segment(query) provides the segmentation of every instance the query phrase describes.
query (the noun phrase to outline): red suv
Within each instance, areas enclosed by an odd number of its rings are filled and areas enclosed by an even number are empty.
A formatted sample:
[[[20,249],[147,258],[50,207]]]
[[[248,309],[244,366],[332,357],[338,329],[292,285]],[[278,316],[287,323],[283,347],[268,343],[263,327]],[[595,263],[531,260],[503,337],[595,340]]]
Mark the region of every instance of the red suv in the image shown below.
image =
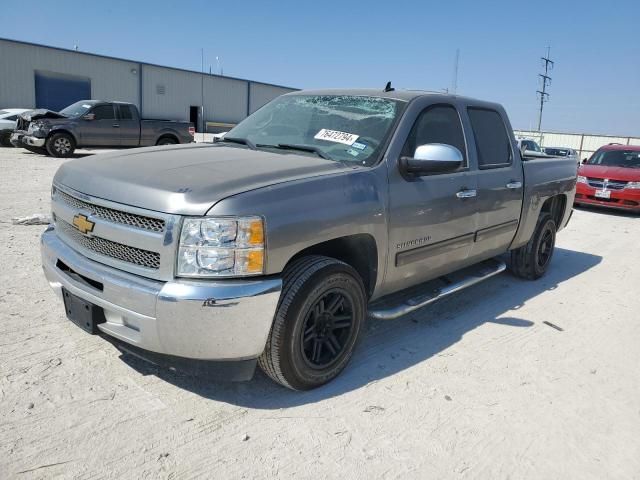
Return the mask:
[[[610,144],[602,147],[597,151],[584,163],[579,167],[575,200],[575,204],[595,205],[640,212],[640,146]]]

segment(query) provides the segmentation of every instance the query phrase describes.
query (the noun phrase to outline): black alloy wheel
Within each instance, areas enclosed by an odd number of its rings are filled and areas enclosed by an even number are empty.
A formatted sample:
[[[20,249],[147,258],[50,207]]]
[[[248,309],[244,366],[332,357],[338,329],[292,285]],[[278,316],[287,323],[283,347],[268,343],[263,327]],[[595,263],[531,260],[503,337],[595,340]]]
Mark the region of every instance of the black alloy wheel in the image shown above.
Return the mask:
[[[304,359],[311,368],[321,369],[329,366],[341,356],[353,332],[353,310],[352,301],[347,292],[339,289],[334,289],[323,294],[307,312],[303,328],[300,335],[301,347]]]

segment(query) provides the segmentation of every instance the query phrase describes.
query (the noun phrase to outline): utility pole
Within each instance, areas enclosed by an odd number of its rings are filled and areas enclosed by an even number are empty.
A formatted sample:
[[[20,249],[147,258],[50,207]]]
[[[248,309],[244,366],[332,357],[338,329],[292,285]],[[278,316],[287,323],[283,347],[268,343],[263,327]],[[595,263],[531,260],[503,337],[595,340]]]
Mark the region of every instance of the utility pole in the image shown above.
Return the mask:
[[[205,49],[201,48],[201,132],[205,132],[205,122],[204,101],[204,50]]]
[[[453,80],[452,89],[452,95],[456,95],[457,92],[458,80],[459,58],[460,50],[456,48],[456,52],[454,64]]]
[[[546,91],[546,87],[551,84],[552,78],[548,75],[554,66],[554,62],[550,58],[550,47],[547,47],[547,53],[545,57],[540,57],[543,63],[544,69],[544,74],[538,74],[542,81],[542,90],[537,90],[540,100],[540,105],[538,121],[538,132],[542,131],[541,130],[541,126],[544,103],[548,101],[549,95]]]

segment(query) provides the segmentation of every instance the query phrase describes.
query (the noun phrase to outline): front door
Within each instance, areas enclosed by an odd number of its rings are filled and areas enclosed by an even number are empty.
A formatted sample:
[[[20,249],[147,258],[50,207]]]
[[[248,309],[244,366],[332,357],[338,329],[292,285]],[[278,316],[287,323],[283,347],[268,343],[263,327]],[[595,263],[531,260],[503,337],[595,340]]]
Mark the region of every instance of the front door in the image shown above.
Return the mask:
[[[389,161],[389,245],[386,281],[388,288],[385,293],[390,293],[439,276],[462,267],[467,261],[474,239],[477,204],[475,196],[477,188],[475,175],[470,172],[466,143],[457,107],[450,104],[428,104],[429,100],[423,100],[427,105],[412,105],[405,115],[408,121],[413,110],[415,120],[399,156],[413,156],[416,146],[433,143],[447,144],[458,148],[463,155],[464,163],[458,171],[411,178],[402,175],[396,163]]]
[[[479,261],[505,252],[510,244],[516,233],[521,213],[523,194],[523,172],[521,164],[511,143],[511,139],[502,113],[491,109],[469,106],[467,112],[475,145],[473,152],[476,156],[478,168],[477,175],[477,200],[478,214],[476,239],[471,256]]]
[[[79,126],[82,146],[120,146],[120,136],[119,125],[117,121],[115,112],[114,105],[110,104],[103,104],[93,107],[89,113],[94,114],[94,120],[81,120]]]

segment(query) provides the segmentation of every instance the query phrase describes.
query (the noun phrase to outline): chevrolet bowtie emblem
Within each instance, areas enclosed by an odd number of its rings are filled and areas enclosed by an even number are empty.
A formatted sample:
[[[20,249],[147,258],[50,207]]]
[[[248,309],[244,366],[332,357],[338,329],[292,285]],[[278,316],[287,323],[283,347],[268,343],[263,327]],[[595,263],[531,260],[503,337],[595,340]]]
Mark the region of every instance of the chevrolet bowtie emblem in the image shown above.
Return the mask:
[[[77,228],[80,233],[85,234],[92,232],[94,228],[95,223],[88,220],[88,217],[82,214],[76,214],[73,219],[73,225]]]

